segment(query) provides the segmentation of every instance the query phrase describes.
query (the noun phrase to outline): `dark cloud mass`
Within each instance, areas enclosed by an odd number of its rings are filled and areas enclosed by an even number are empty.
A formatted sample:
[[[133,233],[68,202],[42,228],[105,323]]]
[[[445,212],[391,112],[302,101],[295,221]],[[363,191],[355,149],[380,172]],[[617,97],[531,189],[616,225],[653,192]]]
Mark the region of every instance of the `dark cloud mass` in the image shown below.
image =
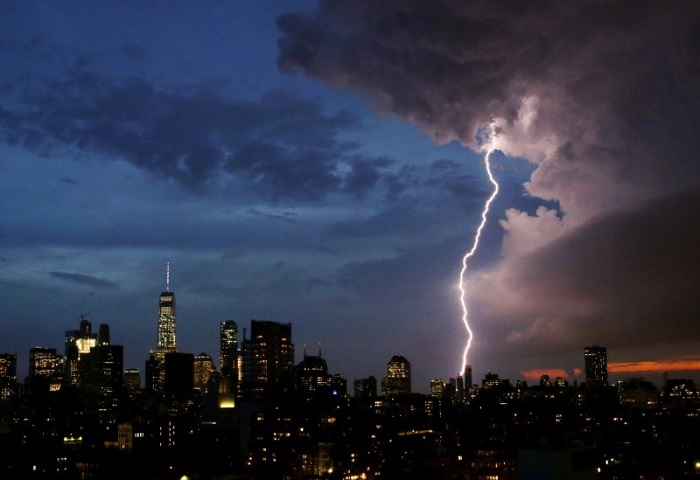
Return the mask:
[[[290,14],[280,17],[280,67],[289,73],[299,71],[337,86],[361,90],[381,113],[393,114],[417,123],[438,140],[458,139],[473,148],[478,131],[494,120],[500,136],[495,145],[509,154],[523,157],[540,165],[529,186],[531,193],[544,198],[558,198],[567,210],[582,210],[588,216],[607,203],[634,203],[640,196],[688,188],[697,180],[696,160],[687,153],[697,151],[700,141],[691,126],[700,100],[697,86],[700,70],[697,47],[700,16],[695,2],[678,2],[670,6],[654,2],[639,2],[632,8],[613,2],[388,2],[353,2],[352,8],[337,2],[321,2],[316,16]],[[571,184],[577,184],[576,193],[619,185],[619,189],[597,202],[588,197],[586,207],[571,193]]]
[[[535,167],[525,188],[531,196],[553,203],[529,213],[510,208],[501,224],[505,233],[500,263],[474,278],[476,334],[494,341],[506,339],[513,351],[534,355],[537,350],[580,348],[582,342],[609,342],[616,346],[637,345],[655,335],[660,344],[696,334],[694,314],[700,309],[697,226],[700,178],[698,115],[700,108],[700,5],[696,2],[520,2],[516,1],[430,2],[398,1],[380,2],[363,1],[348,3],[321,1],[315,14],[289,14],[279,17],[279,68],[290,74],[300,73],[340,88],[360,91],[380,113],[416,123],[440,143],[456,139],[475,150],[482,150],[481,140],[510,156],[525,159]],[[495,134],[484,137],[490,126]]]
[[[97,155],[107,159],[123,159],[157,178],[171,180],[195,192],[201,192],[231,174],[257,187],[258,194],[266,198],[318,199],[332,193],[363,195],[377,185],[391,162],[388,158],[366,158],[355,153],[356,145],[341,138],[342,133],[362,128],[359,119],[347,111],[323,113],[319,102],[284,91],[271,92],[254,101],[236,100],[225,97],[216,85],[204,84],[187,88],[162,88],[142,78],[115,79],[89,71],[80,71],[63,80],[55,81],[37,91],[25,92],[15,108],[0,108],[0,124],[4,141],[10,144],[20,145],[49,156],[72,149],[78,154]]]

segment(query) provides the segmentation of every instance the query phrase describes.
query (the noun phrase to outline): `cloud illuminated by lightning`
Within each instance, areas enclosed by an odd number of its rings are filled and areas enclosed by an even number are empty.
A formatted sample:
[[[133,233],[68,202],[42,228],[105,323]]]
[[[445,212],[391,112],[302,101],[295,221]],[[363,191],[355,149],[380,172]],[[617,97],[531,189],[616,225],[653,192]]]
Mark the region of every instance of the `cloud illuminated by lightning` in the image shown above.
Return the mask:
[[[484,158],[485,169],[494,188],[492,193],[485,203],[481,216],[481,221],[477,229],[472,247],[464,256],[462,260],[462,267],[459,280],[460,300],[463,312],[462,319],[468,334],[468,340],[463,355],[463,359],[460,374],[464,376],[468,363],[468,352],[472,342],[473,334],[468,321],[468,311],[465,298],[466,294],[466,289],[464,283],[465,277],[467,270],[468,260],[474,255],[478,248],[480,237],[486,223],[488,213],[491,205],[498,193],[499,189],[499,185],[496,181],[491,171],[490,156],[496,148],[494,145],[494,138],[493,125],[491,125],[489,136],[489,141]]]

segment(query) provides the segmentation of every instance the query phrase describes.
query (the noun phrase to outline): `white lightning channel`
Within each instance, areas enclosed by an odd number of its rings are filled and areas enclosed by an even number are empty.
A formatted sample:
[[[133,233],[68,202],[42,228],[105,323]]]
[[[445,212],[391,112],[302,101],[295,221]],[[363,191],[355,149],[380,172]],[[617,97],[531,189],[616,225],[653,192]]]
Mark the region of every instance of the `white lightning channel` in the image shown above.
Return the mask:
[[[477,251],[481,234],[486,224],[488,214],[491,204],[497,196],[499,189],[499,185],[496,181],[491,171],[490,156],[495,149],[492,143],[487,150],[484,159],[485,168],[489,179],[494,188],[492,193],[485,203],[481,216],[481,221],[476,232],[472,248],[465,254],[462,260],[462,267],[459,279],[459,288],[461,293],[460,297],[463,313],[462,319],[468,334],[468,340],[463,355],[463,360],[460,374],[464,375],[468,363],[467,359],[469,349],[472,343],[473,333],[469,325],[468,318],[468,311],[465,298],[466,292],[464,281],[467,270],[468,261]]]

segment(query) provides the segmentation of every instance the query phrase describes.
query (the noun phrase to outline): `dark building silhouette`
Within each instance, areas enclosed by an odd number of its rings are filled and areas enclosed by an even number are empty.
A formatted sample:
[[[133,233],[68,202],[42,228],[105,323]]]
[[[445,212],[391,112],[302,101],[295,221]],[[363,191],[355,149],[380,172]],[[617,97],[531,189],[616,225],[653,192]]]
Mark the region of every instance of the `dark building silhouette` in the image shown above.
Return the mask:
[[[339,373],[336,373],[330,376],[330,384],[331,392],[335,395],[346,396],[348,395],[347,390],[347,379]]]
[[[164,366],[164,378],[163,393],[168,398],[183,399],[192,395],[194,388],[194,354],[178,352],[170,352],[165,355]]]
[[[373,399],[377,397],[377,379],[373,376],[368,376],[370,377],[359,379],[354,380],[354,389],[353,394],[355,398],[360,399],[368,400]]]
[[[285,324],[269,321],[251,320],[251,338],[244,338],[242,344],[242,362],[243,366],[241,392],[242,396],[246,398],[261,398],[290,391],[293,385],[294,359],[294,346],[292,342],[292,328],[290,323]]]
[[[319,356],[308,356],[305,352],[304,357],[300,363],[296,365],[294,372],[296,391],[308,393],[329,390],[331,384],[326,361],[321,356],[319,351]]]
[[[135,368],[128,368],[124,370],[123,379],[125,391],[129,398],[133,400],[139,396],[141,388],[141,376],[139,370]]]
[[[607,351],[605,347],[598,345],[585,347],[584,351],[585,373],[586,385],[591,388],[603,387],[608,385],[607,355]]]
[[[123,391],[123,345],[103,345],[94,346],[89,353],[82,355],[80,360],[81,380],[80,389],[84,394],[88,407],[100,412],[104,415],[109,416],[113,414],[119,406]]]

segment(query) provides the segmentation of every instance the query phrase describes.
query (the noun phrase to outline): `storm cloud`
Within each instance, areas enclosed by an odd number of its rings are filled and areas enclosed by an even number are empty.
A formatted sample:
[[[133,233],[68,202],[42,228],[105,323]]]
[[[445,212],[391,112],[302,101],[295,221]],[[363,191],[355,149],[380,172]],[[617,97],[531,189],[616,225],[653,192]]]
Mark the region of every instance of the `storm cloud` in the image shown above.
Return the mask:
[[[695,333],[693,313],[700,310],[697,226],[700,178],[698,115],[700,108],[700,8],[696,2],[637,2],[633,5],[604,1],[578,2],[432,2],[404,1],[339,3],[322,1],[314,14],[290,14],[279,17],[279,66],[285,73],[305,75],[336,87],[360,91],[380,114],[414,122],[439,143],[456,140],[478,152],[490,146],[536,167],[524,187],[530,196],[555,203],[531,213],[509,208],[501,224],[504,236],[500,262],[477,275],[468,295],[475,304],[476,334],[493,341],[503,340],[513,351],[531,355],[543,348],[581,348],[584,342],[607,342],[622,348],[642,341],[671,342]],[[663,317],[663,334],[649,339]]]

